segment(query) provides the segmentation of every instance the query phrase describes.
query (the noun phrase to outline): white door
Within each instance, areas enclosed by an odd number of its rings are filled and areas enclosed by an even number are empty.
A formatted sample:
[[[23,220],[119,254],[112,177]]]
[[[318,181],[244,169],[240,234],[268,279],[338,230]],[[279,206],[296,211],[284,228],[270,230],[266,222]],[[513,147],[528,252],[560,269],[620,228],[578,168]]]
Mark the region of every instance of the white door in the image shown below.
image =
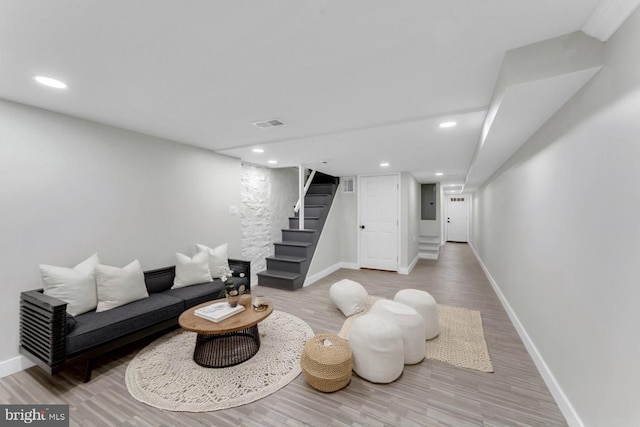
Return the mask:
[[[360,222],[359,226],[360,242],[360,267],[367,268],[397,271],[398,265],[398,175],[393,175],[363,177],[359,178],[359,196]]]
[[[447,229],[447,241],[460,242],[468,242],[468,195],[451,195],[447,197],[447,221],[446,225]]]

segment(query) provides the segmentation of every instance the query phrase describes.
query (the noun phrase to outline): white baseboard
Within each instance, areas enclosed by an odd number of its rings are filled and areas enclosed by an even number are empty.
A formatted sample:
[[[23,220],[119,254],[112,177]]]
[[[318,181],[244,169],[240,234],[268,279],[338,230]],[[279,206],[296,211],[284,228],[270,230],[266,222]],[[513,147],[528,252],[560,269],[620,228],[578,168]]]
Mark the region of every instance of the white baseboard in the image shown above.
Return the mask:
[[[418,254],[410,264],[407,268],[400,268],[398,271],[399,274],[408,275],[413,269],[419,260],[420,258],[420,254]]]
[[[357,263],[353,263],[341,262],[340,264],[340,268],[356,270],[359,270],[360,268],[358,264]]]
[[[321,271],[310,276],[307,276],[303,285],[305,287],[310,285],[316,282],[338,270],[342,268],[358,270],[359,266],[357,264],[353,263],[339,262]]]
[[[10,359],[0,362],[0,378],[11,375],[18,372],[36,365],[24,356],[17,356]]]
[[[495,292],[503,306],[536,366],[569,425],[573,427],[584,427],[584,424],[560,386],[523,326],[496,282],[493,278],[472,244],[468,243],[491,284]]]

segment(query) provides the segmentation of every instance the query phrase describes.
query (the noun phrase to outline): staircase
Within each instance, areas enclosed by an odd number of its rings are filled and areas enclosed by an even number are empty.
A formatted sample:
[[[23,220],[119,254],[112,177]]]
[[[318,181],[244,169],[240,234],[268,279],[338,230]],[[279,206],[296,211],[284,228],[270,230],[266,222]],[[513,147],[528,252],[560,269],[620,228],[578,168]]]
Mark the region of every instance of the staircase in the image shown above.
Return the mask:
[[[425,259],[432,259],[437,260],[439,256],[440,240],[440,236],[420,236],[418,241],[419,245],[419,257]]]
[[[289,218],[289,229],[282,229],[282,242],[274,244],[275,248],[274,257],[266,257],[267,270],[257,273],[259,286],[264,286],[288,290],[295,290],[301,288],[305,279],[316,247],[338,185],[338,178],[318,172],[315,175],[304,199],[304,208],[305,214],[304,223],[305,229],[299,231],[299,214]]]

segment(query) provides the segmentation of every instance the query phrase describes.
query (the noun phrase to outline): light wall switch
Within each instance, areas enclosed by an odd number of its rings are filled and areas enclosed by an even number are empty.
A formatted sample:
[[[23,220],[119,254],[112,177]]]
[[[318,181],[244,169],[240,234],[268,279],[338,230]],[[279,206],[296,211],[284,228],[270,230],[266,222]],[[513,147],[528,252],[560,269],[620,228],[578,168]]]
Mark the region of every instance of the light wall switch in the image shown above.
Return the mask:
[[[230,205],[228,209],[229,215],[234,216],[239,216],[239,210],[237,206],[231,205]]]

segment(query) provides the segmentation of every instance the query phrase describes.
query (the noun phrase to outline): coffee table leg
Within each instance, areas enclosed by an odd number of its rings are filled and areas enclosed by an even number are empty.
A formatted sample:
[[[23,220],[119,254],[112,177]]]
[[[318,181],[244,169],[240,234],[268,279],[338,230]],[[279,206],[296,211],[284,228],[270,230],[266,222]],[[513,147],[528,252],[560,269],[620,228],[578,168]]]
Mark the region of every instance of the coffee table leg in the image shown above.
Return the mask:
[[[260,347],[260,339],[257,324],[249,328],[234,332],[221,334],[198,334],[197,336],[193,359],[200,366],[212,368],[222,368],[236,365],[250,359],[256,354]]]

